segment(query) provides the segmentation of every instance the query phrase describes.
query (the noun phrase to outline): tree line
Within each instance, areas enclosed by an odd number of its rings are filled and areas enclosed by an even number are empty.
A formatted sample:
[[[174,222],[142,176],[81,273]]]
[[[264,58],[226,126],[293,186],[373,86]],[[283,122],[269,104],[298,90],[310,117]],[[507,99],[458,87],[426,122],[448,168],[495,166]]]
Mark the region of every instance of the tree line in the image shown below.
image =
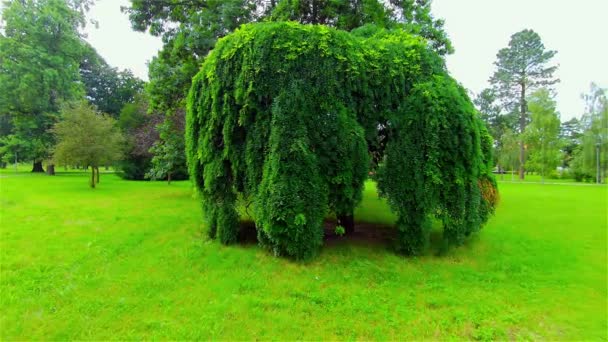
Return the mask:
[[[44,172],[43,161],[49,174],[54,173],[54,157],[58,136],[52,128],[72,111],[87,111],[113,121],[125,139],[114,162],[104,161],[102,166],[113,164],[125,179],[183,179],[187,177],[184,138],[186,95],[196,72],[217,41],[245,23],[268,21],[294,21],[306,24],[320,24],[348,31],[369,26],[387,29],[398,28],[424,39],[440,57],[453,53],[454,49],[443,27],[444,21],[431,15],[431,0],[232,0],[220,1],[198,0],[134,0],[122,10],[129,15],[133,29],[161,37],[165,45],[149,64],[149,82],[144,83],[127,70],[119,70],[108,65],[84,39],[85,14],[94,0],[13,0],[5,2],[0,33],[0,167],[16,161],[32,161],[32,172]],[[582,181],[606,178],[608,140],[606,125],[606,91],[594,85],[585,98],[588,108],[581,118],[561,123],[555,105],[553,85],[559,81],[553,76],[557,66],[550,63],[557,52],[545,49],[539,36],[530,29],[513,34],[509,46],[498,52],[495,72],[490,79],[492,87],[481,92],[474,101],[494,140],[494,162],[498,172],[517,171],[521,179],[527,171],[550,177],[559,165],[568,172],[562,173]],[[94,142],[110,148],[108,138]],[[90,106],[74,103],[83,101]]]
[[[32,172],[46,172],[50,175],[55,174],[55,164],[92,169],[92,187],[99,181],[99,167],[114,165],[126,179],[165,178],[177,169],[178,178],[185,179],[185,156],[171,161],[171,170],[166,172],[166,163],[163,156],[174,152],[162,150],[159,139],[169,138],[177,131],[183,131],[183,122],[177,120],[172,124],[163,124],[163,115],[150,111],[143,81],[134,76],[130,71],[111,67],[86,40],[82,31],[86,24],[85,13],[94,2],[85,0],[5,1],[2,16],[2,27],[0,34],[0,166],[25,161],[32,161]]]

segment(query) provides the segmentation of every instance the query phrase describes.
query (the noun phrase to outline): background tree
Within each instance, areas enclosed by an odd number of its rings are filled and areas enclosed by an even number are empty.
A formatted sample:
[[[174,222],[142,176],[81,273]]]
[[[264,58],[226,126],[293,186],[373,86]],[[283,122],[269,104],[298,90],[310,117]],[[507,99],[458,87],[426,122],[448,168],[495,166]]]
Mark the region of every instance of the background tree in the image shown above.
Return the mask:
[[[558,66],[548,66],[548,64],[557,51],[546,50],[538,34],[532,30],[525,29],[511,36],[509,47],[501,49],[497,54],[496,69],[490,81],[507,110],[517,110],[519,119],[519,134],[524,133],[529,120],[526,99],[528,95],[536,89],[554,84],[559,81],[553,75]],[[519,179],[524,179],[526,153],[522,134],[520,145]]]
[[[150,150],[160,137],[156,127],[162,123],[164,119],[164,115],[155,111],[149,112],[149,105],[145,94],[137,95],[134,102],[126,104],[121,111],[119,116],[118,125],[123,133],[126,137],[125,149],[125,153],[121,161],[117,163],[118,175],[123,178],[129,180],[144,180],[146,174],[152,166],[151,161],[153,156]]]
[[[84,86],[87,100],[100,111],[118,119],[121,109],[128,103],[132,103],[137,95],[143,92],[144,82],[136,77],[128,70],[118,70],[117,68],[109,66],[106,62],[97,52],[94,48],[87,43],[83,41],[83,56],[80,65],[80,76]]]
[[[431,0],[391,0],[387,1],[369,0],[283,0],[281,1],[271,1],[266,10],[271,21],[295,21],[305,24],[320,24],[347,31],[351,31],[367,24],[372,24],[384,28],[394,28],[398,27],[412,34],[423,37],[428,42],[430,47],[440,55],[450,54],[454,52],[452,45],[444,29],[444,20],[435,18],[431,13]]]
[[[582,133],[580,120],[576,118],[571,119],[561,123],[560,138],[563,143],[562,148],[563,154],[562,167],[569,168],[572,161],[574,157],[575,152],[580,144],[581,137]]]
[[[5,1],[2,17],[4,32],[0,37],[0,112],[10,114],[14,133],[21,141],[28,141],[28,147],[21,158],[33,160],[33,172],[43,172],[42,161],[49,157],[54,137],[47,131],[57,121],[61,102],[79,99],[83,93],[79,75],[79,68],[82,52],[81,37],[77,29],[85,24],[84,16],[80,9],[88,2],[53,0]],[[50,164],[49,171],[53,174],[53,168]]]
[[[529,159],[532,168],[539,172],[541,176],[541,182],[544,182],[544,178],[549,172],[554,171],[559,164],[561,159],[561,141],[559,137],[560,131],[560,122],[559,115],[556,110],[556,103],[551,97],[549,90],[542,88],[531,94],[528,101],[528,106],[530,113],[531,121],[526,129],[524,141],[527,143]]]
[[[186,159],[184,142],[185,114],[185,110],[179,110],[156,127],[159,134],[159,138],[149,151],[154,155],[151,161],[151,168],[147,175],[147,177],[153,180],[166,178],[169,185],[176,175],[178,179],[185,179],[188,177],[186,165]]]
[[[431,16],[431,2],[427,0],[392,0],[387,2],[378,0],[230,0],[223,1],[197,0],[186,1],[174,0],[152,1],[142,0],[132,0],[131,5],[122,9],[129,14],[132,25],[135,30],[163,37],[164,47],[151,62],[149,69],[149,83],[146,89],[150,97],[151,108],[162,111],[182,107],[193,76],[198,70],[203,59],[215,45],[217,39],[229,34],[242,24],[266,20],[292,20],[304,23],[318,23],[346,30],[351,30],[366,24],[373,24],[383,27],[393,27],[397,25],[409,32],[423,37],[428,40],[431,47],[440,54],[448,54],[453,52],[453,47],[443,28],[444,21]]]
[[[480,118],[484,121],[489,132],[493,138],[494,158],[494,163],[497,167],[499,172],[503,171],[504,167],[510,165],[503,165],[500,161],[500,154],[503,149],[503,137],[507,131],[515,130],[516,116],[511,113],[505,113],[501,105],[498,101],[497,95],[494,89],[489,88],[481,91],[474,100],[474,102],[480,114]]]
[[[512,130],[507,128],[501,138],[501,142],[500,149],[497,150],[498,158],[498,162],[502,165],[508,170],[510,170],[511,175],[511,179],[513,182],[514,174],[514,170],[518,169],[519,157],[519,142],[520,140],[519,135]],[[501,178],[504,179],[504,174],[501,174]]]
[[[7,164],[12,160],[7,161],[6,154],[6,149],[4,148],[5,144],[4,139],[12,133],[12,126],[11,119],[9,115],[5,113],[0,113],[0,168],[6,168]]]
[[[4,163],[4,167],[10,163],[14,163],[16,169],[19,160],[25,151],[29,151],[30,149],[27,141],[23,140],[18,136],[14,134],[9,134],[0,137],[0,162]]]
[[[74,104],[66,105],[62,111],[62,120],[55,124],[51,131],[55,135],[57,143],[54,149],[53,158],[56,163],[65,165],[72,164],[91,166],[91,173],[90,186],[94,188],[99,181],[99,166],[111,164],[121,158],[124,138],[116,125],[116,121],[108,115],[99,113],[89,104],[81,102]]]
[[[597,182],[603,182],[607,175],[608,163],[608,103],[606,89],[603,89],[592,83],[590,88],[590,92],[582,96],[586,103],[586,112],[581,119],[581,128],[583,132],[580,138],[581,144],[579,148],[575,152],[572,168],[576,179],[580,181],[593,179]]]

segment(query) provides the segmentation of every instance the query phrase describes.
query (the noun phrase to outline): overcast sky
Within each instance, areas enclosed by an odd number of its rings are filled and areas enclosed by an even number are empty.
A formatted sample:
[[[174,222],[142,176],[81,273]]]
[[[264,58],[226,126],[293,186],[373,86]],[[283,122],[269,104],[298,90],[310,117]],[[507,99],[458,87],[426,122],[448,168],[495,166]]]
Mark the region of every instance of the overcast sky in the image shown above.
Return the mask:
[[[556,87],[558,108],[563,119],[581,116],[585,106],[580,97],[580,93],[588,91],[591,81],[608,88],[608,25],[606,21],[608,10],[608,0],[580,0],[576,1],[556,0],[433,0],[432,13],[446,20],[445,28],[455,47],[455,53],[447,57],[448,68],[453,76],[467,88],[476,93],[488,86],[488,78],[492,75],[498,50],[507,46],[511,35],[526,28],[532,29],[539,34],[547,49],[558,50],[554,60],[559,66],[557,76],[562,80]],[[127,15],[120,12],[120,5],[128,5],[128,0],[98,0],[88,16],[99,21],[99,29],[87,26],[88,40],[106,60],[112,66],[131,69],[136,76],[147,80],[147,63],[162,46],[160,39],[147,34],[132,31]]]

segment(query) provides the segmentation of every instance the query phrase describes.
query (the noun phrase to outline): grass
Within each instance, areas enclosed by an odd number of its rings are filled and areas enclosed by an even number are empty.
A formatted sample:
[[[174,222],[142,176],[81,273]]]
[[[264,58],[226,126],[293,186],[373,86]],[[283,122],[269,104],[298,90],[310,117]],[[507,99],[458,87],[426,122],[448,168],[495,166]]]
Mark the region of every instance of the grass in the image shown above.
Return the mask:
[[[301,264],[274,257],[254,244],[227,247],[205,239],[201,214],[188,182],[126,182],[111,174],[102,174],[100,186],[93,190],[87,187],[87,173],[60,173],[53,177],[9,170],[0,174],[0,340],[135,339],[307,339],[523,339],[598,340],[607,339],[607,187],[597,186],[577,186],[500,183],[502,201],[496,214],[480,234],[465,245],[439,257],[431,253],[418,258],[403,258],[382,247],[345,239],[324,248],[320,256],[311,263]],[[384,224],[393,220],[384,202],[377,198],[370,182],[357,216]]]

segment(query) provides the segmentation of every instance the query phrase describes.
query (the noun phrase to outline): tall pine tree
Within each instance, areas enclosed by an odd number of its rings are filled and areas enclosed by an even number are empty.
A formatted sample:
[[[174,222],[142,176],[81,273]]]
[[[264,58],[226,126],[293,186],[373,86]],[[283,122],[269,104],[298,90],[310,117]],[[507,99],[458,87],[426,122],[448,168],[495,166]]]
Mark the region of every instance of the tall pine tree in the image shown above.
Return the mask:
[[[546,50],[539,35],[532,30],[526,29],[512,35],[508,47],[500,50],[497,55],[496,69],[490,80],[495,90],[507,109],[516,110],[519,114],[519,134],[524,133],[529,120],[526,99],[527,95],[539,88],[549,86],[560,81],[553,76],[558,66],[550,65],[551,59],[555,56],[556,51]],[[522,135],[520,139],[519,168],[519,178],[524,180],[526,155],[525,148],[525,143]]]

